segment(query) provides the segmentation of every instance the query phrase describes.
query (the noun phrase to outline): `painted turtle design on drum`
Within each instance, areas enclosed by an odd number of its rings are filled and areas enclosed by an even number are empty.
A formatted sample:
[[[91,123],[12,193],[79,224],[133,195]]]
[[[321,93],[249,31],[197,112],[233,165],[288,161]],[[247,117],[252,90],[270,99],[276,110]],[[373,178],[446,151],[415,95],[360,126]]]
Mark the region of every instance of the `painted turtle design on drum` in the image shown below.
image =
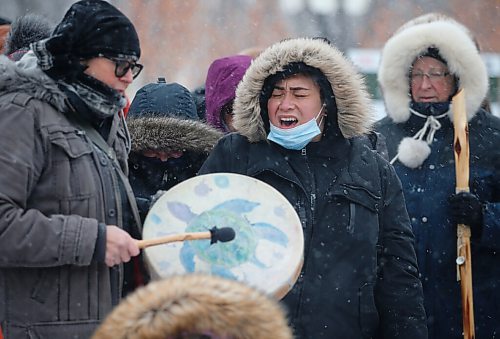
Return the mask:
[[[233,173],[215,173],[197,176],[186,180],[170,189],[157,200],[150,210],[144,224],[143,239],[152,239],[169,235],[197,231],[208,231],[216,227],[220,229],[230,226],[234,232],[234,239],[227,242],[218,242],[210,245],[211,240],[198,240],[178,242],[146,248],[144,254],[146,264],[153,280],[181,274],[204,273],[217,275],[244,282],[280,299],[284,297],[296,282],[303,263],[304,243],[302,224],[294,208],[284,196],[271,186],[255,178]]]
[[[211,273],[233,279],[237,278],[231,273],[231,269],[244,263],[249,262],[266,269],[265,264],[256,258],[256,250],[259,240],[265,239],[284,247],[288,245],[288,238],[286,234],[269,223],[250,223],[245,214],[251,211],[260,204],[242,199],[233,199],[214,206],[212,209],[205,211],[198,215],[192,212],[189,206],[180,202],[168,202],[167,207],[172,215],[187,224],[186,232],[199,232],[206,231],[215,226],[219,228],[230,227],[235,231],[235,239],[228,242],[211,244],[209,240],[185,241],[180,253],[181,262],[187,272],[195,272],[195,256],[210,265]]]

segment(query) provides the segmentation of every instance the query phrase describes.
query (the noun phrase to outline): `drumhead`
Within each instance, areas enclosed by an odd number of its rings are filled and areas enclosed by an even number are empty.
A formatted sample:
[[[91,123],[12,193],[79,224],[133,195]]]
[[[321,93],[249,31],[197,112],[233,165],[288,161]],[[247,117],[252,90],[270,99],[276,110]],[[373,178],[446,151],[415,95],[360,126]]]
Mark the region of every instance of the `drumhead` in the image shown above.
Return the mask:
[[[302,268],[304,244],[302,227],[298,216],[293,207],[284,196],[270,185],[252,177],[230,173],[214,173],[191,178],[173,187],[158,199],[149,212],[145,221],[143,231],[143,239],[151,239],[172,234],[207,231],[213,227],[232,227],[235,232],[235,239],[229,242],[211,244],[209,240],[195,240],[165,244],[146,248],[145,257],[150,274],[154,278],[163,278],[175,275],[194,273],[209,273],[244,282],[280,299],[291,289]]]

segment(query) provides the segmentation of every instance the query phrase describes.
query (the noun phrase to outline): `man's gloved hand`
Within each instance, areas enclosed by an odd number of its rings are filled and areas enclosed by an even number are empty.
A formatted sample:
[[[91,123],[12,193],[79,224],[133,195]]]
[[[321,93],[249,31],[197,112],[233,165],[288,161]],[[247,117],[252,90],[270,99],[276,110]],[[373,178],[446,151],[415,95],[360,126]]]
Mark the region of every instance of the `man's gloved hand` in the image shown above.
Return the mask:
[[[461,193],[454,194],[449,198],[450,208],[450,213],[453,223],[458,224],[464,224],[470,226],[473,239],[474,238],[480,238],[483,225],[483,205],[477,196],[469,192],[459,192]]]

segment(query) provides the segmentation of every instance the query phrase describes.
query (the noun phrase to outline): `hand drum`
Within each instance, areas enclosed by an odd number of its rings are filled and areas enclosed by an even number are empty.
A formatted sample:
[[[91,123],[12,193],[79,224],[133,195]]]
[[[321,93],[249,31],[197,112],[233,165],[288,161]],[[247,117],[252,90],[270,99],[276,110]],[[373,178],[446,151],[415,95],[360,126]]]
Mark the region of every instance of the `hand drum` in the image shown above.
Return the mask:
[[[193,177],[173,187],[157,200],[149,212],[144,224],[143,239],[148,239],[186,232],[205,232],[213,228],[231,227],[235,232],[235,240],[211,244],[210,239],[198,240],[191,240],[145,248],[145,257],[150,274],[154,279],[189,273],[208,273],[244,282],[280,299],[291,289],[299,274],[303,263],[303,233],[300,221],[293,207],[283,195],[271,186],[257,179],[247,176],[229,173],[217,173]]]

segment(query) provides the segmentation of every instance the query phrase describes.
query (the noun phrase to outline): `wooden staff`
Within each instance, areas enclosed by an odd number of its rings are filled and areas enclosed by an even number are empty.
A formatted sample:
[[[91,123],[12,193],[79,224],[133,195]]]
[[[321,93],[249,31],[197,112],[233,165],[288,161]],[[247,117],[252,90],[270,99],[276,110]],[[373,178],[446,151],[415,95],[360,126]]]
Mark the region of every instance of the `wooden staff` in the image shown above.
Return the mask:
[[[457,278],[460,282],[461,286],[462,311],[464,338],[469,339],[475,338],[473,303],[472,275],[470,238],[471,234],[470,227],[463,224],[457,224],[457,257],[456,261],[457,267]],[[454,133],[454,147],[456,178],[456,193],[463,192],[469,192],[469,137],[466,112],[465,103],[465,94],[463,89],[460,89],[458,93],[453,97],[452,102]]]

